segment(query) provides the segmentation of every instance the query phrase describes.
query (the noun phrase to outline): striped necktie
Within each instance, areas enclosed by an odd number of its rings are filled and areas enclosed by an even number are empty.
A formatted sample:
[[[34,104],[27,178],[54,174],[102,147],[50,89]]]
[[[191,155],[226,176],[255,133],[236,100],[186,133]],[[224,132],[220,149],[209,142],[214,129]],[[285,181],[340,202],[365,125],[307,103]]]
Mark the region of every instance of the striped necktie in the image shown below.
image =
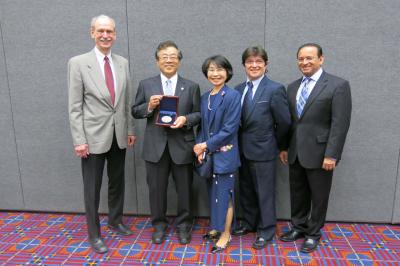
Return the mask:
[[[305,105],[310,94],[309,85],[308,87],[310,80],[311,82],[311,78],[307,77],[303,80],[303,87],[302,87],[300,95],[296,104],[297,114],[297,115],[300,119],[300,117],[303,111]]]

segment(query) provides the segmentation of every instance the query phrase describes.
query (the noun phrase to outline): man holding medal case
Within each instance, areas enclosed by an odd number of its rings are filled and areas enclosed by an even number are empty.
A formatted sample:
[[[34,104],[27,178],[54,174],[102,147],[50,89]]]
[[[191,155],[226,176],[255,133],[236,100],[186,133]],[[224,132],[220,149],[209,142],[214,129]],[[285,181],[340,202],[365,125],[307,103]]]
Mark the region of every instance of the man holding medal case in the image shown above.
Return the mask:
[[[181,77],[177,73],[183,55],[175,43],[171,41],[160,42],[155,53],[156,62],[161,73],[153,77],[140,81],[135,102],[132,108],[132,116],[137,119],[147,119],[143,145],[142,158],[145,160],[149,193],[151,215],[153,228],[152,243],[161,244],[165,239],[168,222],[166,218],[167,202],[167,191],[169,174],[171,173],[175,183],[178,199],[178,208],[176,220],[178,241],[182,244],[188,244],[191,239],[191,233],[192,217],[190,208],[191,196],[191,189],[193,177],[193,164],[194,156],[192,150],[195,144],[194,131],[193,127],[200,122],[200,92],[199,85]]]

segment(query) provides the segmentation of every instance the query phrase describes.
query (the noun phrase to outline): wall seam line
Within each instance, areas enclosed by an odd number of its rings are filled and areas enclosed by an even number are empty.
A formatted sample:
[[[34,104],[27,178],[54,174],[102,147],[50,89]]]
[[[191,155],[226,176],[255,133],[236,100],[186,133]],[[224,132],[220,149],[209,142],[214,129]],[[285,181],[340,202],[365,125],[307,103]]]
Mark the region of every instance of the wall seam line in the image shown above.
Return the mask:
[[[127,44],[128,54],[128,60],[129,70],[131,75],[131,79],[130,81],[132,84],[134,77],[134,70],[133,65],[131,65],[130,43],[129,32],[129,28],[128,9],[128,0],[125,0],[125,4],[126,24]],[[137,167],[136,166],[136,154],[134,146],[132,149],[133,151],[133,177],[135,184],[135,192],[136,208],[135,213],[137,214],[139,210],[138,205],[138,192],[137,175],[136,171]],[[134,101],[133,97],[132,96],[132,101]]]
[[[265,0],[264,11],[265,9],[264,24],[264,49],[266,49],[266,37],[267,21],[267,1],[269,0]]]
[[[14,115],[13,110],[11,93],[10,84],[8,76],[8,71],[6,55],[5,51],[4,38],[2,27],[2,22],[0,19],[0,30],[1,40],[2,48],[3,46],[2,52],[4,59],[5,71],[5,75],[8,92],[9,99],[10,103],[11,121],[13,133],[15,148],[17,159],[17,163],[20,187],[21,191],[23,208],[26,209],[24,195],[24,191],[22,183],[22,177],[20,163],[18,144],[17,142],[15,126],[14,119]]]
[[[397,167],[397,171],[395,181],[395,191],[393,200],[392,211],[392,216],[391,223],[393,224],[395,223],[394,218],[395,220],[395,216],[396,208],[395,210],[396,204],[396,200],[399,193],[400,195],[400,191],[397,191],[398,185],[399,174],[400,168],[399,170],[400,164],[400,148],[399,146],[398,158]]]

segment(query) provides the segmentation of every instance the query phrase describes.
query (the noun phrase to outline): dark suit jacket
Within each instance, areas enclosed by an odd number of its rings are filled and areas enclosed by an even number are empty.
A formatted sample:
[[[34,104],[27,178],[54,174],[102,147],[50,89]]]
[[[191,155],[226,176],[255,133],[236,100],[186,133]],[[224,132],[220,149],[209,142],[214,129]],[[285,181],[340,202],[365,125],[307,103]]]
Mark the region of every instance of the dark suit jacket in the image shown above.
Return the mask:
[[[239,137],[241,152],[247,159],[257,161],[266,161],[276,158],[279,150],[283,150],[287,145],[287,137],[291,123],[285,88],[282,84],[273,81],[264,76],[259,85],[253,98],[254,104],[252,111],[243,120],[239,132]],[[247,83],[242,83],[235,88],[238,90],[242,96]]]
[[[206,142],[208,150],[213,153],[214,167],[214,173],[218,173],[220,174],[236,172],[240,164],[238,141],[237,135],[240,121],[240,96],[238,92],[230,88],[225,85],[216,96],[214,106],[218,106],[212,109],[209,117],[208,114],[208,99],[210,92],[210,90],[201,96],[201,124],[200,131],[196,139],[196,143]]]
[[[288,86],[288,96],[291,115],[293,123],[291,130],[291,135],[289,147],[289,163],[294,163],[297,156],[301,165],[306,168],[321,168],[324,157],[330,157],[340,161],[343,148],[350,123],[352,105],[350,87],[349,82],[336,76],[323,72],[320,78],[317,82],[304,107],[302,115],[298,118],[296,112],[296,95],[301,83],[302,79],[298,79]]]
[[[133,117],[139,119],[146,118],[147,122],[145,132],[142,156],[145,161],[154,162],[154,163],[159,161],[165,149],[167,143],[172,160],[177,164],[191,164],[194,159],[194,154],[192,150],[195,142],[193,126],[197,125],[200,121],[200,92],[199,85],[193,82],[178,76],[175,95],[179,97],[178,116],[184,115],[187,119],[187,125],[179,129],[173,129],[155,125],[155,121],[157,116],[157,108],[148,114],[148,104],[149,100],[152,95],[162,95],[163,93],[160,74],[157,76],[143,80],[139,84],[135,102],[131,109]]]

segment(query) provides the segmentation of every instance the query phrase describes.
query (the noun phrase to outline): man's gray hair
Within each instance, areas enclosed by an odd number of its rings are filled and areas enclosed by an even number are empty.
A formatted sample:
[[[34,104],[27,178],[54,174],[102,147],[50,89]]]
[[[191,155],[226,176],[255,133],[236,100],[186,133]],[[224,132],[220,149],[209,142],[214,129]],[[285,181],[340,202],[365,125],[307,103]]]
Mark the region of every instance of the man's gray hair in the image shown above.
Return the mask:
[[[93,29],[97,21],[97,20],[102,19],[109,19],[114,25],[114,30],[115,28],[115,20],[112,18],[106,15],[102,14],[98,16],[92,18],[91,23],[91,29]]]

